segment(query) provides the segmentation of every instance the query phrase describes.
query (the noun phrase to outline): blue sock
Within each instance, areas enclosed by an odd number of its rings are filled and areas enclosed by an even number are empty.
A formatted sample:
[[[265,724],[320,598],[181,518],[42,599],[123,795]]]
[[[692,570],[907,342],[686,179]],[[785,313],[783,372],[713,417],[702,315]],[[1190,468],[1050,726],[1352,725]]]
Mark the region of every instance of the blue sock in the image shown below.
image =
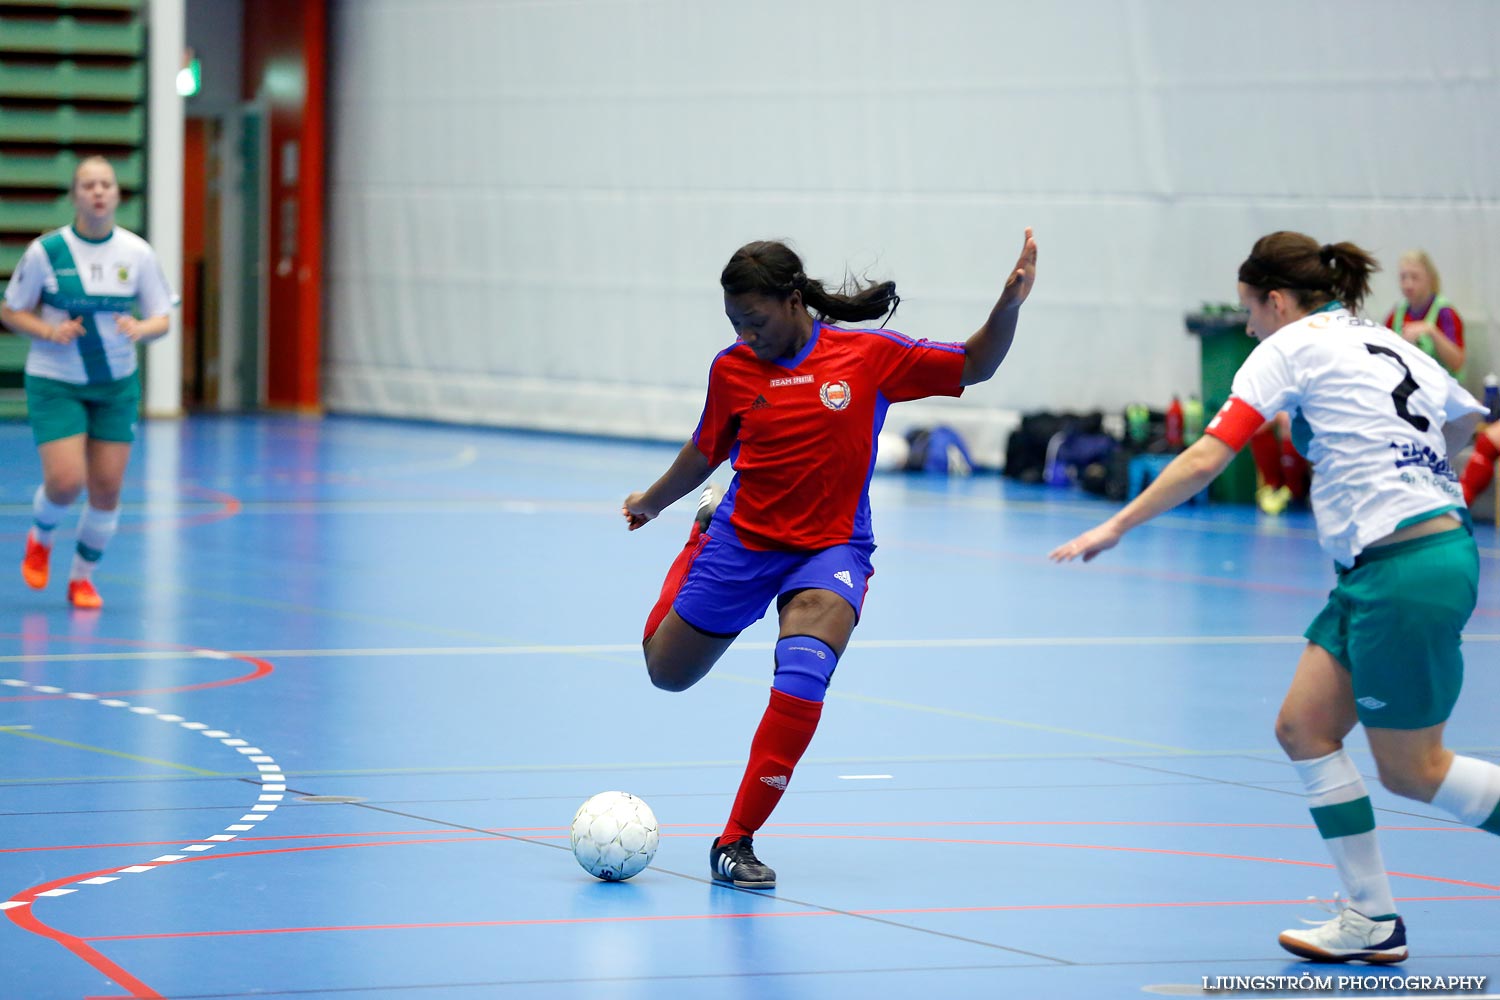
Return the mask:
[[[837,657],[830,646],[818,639],[803,634],[780,639],[775,646],[775,670],[773,688],[791,696],[814,702],[822,702],[837,662]]]

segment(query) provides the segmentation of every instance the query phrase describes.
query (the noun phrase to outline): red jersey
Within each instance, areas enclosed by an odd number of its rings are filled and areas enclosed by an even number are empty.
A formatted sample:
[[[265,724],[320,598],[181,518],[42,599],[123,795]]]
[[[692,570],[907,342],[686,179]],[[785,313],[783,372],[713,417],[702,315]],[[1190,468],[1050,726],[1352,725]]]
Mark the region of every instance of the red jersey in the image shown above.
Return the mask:
[[[961,396],[965,353],[963,345],[914,340],[893,331],[846,329],[815,322],[809,341],[795,358],[763,362],[741,341],[722,352],[712,362],[705,408],[692,440],[713,467],[728,459],[737,472],[713,520],[716,527],[728,522],[741,544],[750,549],[816,550],[850,542],[873,544],[868,497],[878,435],[890,403],[938,395]]]

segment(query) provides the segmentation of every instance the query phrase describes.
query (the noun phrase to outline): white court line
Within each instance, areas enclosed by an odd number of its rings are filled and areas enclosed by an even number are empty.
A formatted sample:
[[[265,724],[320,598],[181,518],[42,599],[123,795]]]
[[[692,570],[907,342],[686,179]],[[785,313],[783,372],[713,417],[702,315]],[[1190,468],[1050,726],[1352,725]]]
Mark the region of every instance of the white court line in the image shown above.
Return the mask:
[[[133,706],[119,699],[102,699],[96,694],[85,692],[67,692],[61,688],[14,679],[1,679],[5,687],[28,689],[48,694],[62,694],[69,698],[91,700],[103,707],[127,707],[131,713],[178,725],[183,729],[218,741],[228,749],[247,748],[257,754],[253,759],[262,778],[284,783],[285,776],[272,757],[249,745],[249,741],[232,736],[226,731],[211,729],[204,723],[184,721],[182,716],[165,714],[150,706]],[[78,891],[77,886],[97,886],[112,883],[122,875],[137,875],[152,871],[163,865],[172,865],[211,850],[223,843],[237,839],[233,832],[224,832],[178,848],[182,853],[165,854],[152,859],[147,863],[117,868],[107,874],[77,881],[73,887],[59,887],[38,892],[23,890],[0,902],[0,911],[27,905],[36,899],[66,896]],[[250,807],[255,815],[242,817],[241,823],[262,820],[277,809],[282,795],[261,795],[260,803]],[[230,825],[228,831],[250,830],[252,826]],[[26,726],[0,727],[0,731],[33,728]],[[284,791],[285,784],[277,786]]]

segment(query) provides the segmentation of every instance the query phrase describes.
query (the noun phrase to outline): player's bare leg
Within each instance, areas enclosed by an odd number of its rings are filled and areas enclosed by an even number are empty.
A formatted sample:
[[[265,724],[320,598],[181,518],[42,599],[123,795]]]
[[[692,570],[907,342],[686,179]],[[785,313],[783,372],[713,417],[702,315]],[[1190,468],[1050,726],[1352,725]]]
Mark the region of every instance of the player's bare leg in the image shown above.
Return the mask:
[[[655,687],[670,691],[684,691],[703,678],[732,643],[737,635],[712,635],[696,629],[681,618],[675,610],[669,610],[651,636],[644,640],[643,647],[648,673]]]

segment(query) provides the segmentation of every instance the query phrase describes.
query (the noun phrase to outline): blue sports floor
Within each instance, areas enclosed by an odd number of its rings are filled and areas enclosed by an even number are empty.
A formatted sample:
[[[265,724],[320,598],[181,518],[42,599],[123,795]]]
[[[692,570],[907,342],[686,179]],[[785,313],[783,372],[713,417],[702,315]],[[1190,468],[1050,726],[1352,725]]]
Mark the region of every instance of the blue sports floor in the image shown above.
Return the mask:
[[[1412,959],[1394,970],[1301,965],[1275,944],[1338,885],[1271,728],[1307,625],[1332,581],[1305,513],[1265,520],[1246,508],[1186,509],[1142,530],[1092,565],[1052,566],[1045,553],[1110,510],[1104,501],[982,479],[878,478],[871,492],[880,547],[864,621],[836,675],[821,729],[757,848],[781,882],[762,895],[711,883],[706,847],[725,819],[769,685],[772,621],[752,627],[696,689],[672,695],[650,687],[637,649],[642,621],[689,526],[687,503],[637,533],[625,532],[618,502],[664,470],[676,448],[363,420],[262,417],[148,424],[131,466],[121,529],[97,574],[105,611],[72,614],[62,596],[73,525],[60,531],[49,591],[26,590],[13,564],[0,581],[0,998],[289,997],[310,1000],[1004,997],[1097,998],[1200,994],[1204,976],[1489,976],[1475,996],[1500,995],[1500,841],[1379,789],[1361,738],[1351,744],[1371,783],[1394,889],[1410,928]],[[567,853],[568,823],[581,800],[613,787],[643,796],[663,824],[654,865],[627,884],[594,882]],[[1468,684],[1449,729],[1450,746],[1500,761],[1500,560],[1494,528],[1482,525],[1482,602],[1467,634]],[[0,423],[0,542],[18,563],[38,468],[26,427]],[[1394,996],[1405,989],[1376,983],[1294,995]]]

